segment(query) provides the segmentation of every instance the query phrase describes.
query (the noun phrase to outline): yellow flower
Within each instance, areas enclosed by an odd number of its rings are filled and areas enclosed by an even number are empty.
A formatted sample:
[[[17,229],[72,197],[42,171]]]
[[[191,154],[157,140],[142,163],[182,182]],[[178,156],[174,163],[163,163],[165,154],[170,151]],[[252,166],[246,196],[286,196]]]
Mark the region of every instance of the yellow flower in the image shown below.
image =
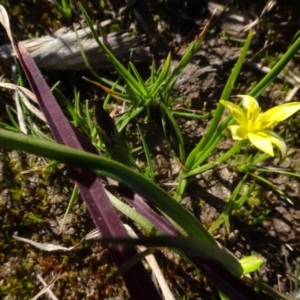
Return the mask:
[[[287,153],[287,148],[283,139],[269,128],[272,127],[296,113],[300,108],[300,102],[292,102],[280,105],[270,109],[266,112],[262,113],[258,103],[253,97],[246,95],[238,95],[237,97],[241,98],[242,104],[242,108],[231,102],[223,100],[220,101],[223,106],[228,109],[232,116],[239,125],[232,125],[228,126],[228,130],[230,131],[231,135],[234,140],[242,140],[249,139],[252,144],[260,150],[274,157],[273,144],[279,149],[281,156],[281,162],[285,160]]]

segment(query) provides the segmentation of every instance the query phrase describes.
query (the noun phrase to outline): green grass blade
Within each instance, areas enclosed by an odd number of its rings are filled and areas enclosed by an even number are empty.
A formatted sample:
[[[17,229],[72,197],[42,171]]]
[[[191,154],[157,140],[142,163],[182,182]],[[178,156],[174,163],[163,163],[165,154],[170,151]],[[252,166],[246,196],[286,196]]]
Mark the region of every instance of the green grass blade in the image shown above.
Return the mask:
[[[206,151],[206,155],[203,155],[204,149],[208,149],[209,146],[211,146],[211,143],[215,144],[216,138],[211,138],[218,132],[217,128],[221,119],[224,109],[224,107],[219,103],[215,111],[213,119],[205,134],[201,140],[188,157],[185,166],[189,171],[196,167],[205,160],[212,150]],[[250,31],[248,35],[247,39],[241,52],[241,54],[231,73],[230,77],[228,79],[221,96],[221,99],[228,99],[237,77],[240,71],[244,61],[249,49],[252,39],[253,35],[253,31]],[[201,159],[197,159],[198,156]]]
[[[170,94],[171,90],[172,91],[175,84],[179,76],[188,63],[189,63],[194,55],[198,50],[203,40],[204,35],[202,36],[201,36],[195,41],[191,43],[180,61],[178,64],[171,73],[165,83],[166,88]]]
[[[21,132],[19,128],[12,126],[3,122],[0,122],[0,128],[7,129],[7,130],[19,133]]]
[[[139,82],[132,76],[113,54],[105,45],[105,44],[101,42],[99,38],[87,13],[81,4],[82,3],[79,3],[79,7],[84,16],[85,19],[90,29],[94,39],[103,51],[108,57],[115,68],[116,70],[132,90],[133,92],[141,97],[146,96],[144,92],[141,88],[141,86]]]
[[[118,131],[113,119],[110,116],[103,107],[101,102],[94,102],[95,112],[95,121],[97,124],[96,128],[99,136],[100,136],[101,140],[105,145],[106,150],[109,155],[113,159],[122,163],[128,166],[132,166],[131,161],[132,161],[130,152],[126,143],[126,142]]]
[[[99,175],[112,178],[132,188],[139,194],[151,202],[172,219],[187,232],[187,234],[204,242],[217,245],[214,239],[194,216],[178,203],[167,193],[155,184],[149,179],[141,175],[124,165],[110,159],[68,147],[57,143],[41,140],[28,136],[11,132],[0,128],[0,142],[2,147],[24,151],[37,155],[60,161],[71,166],[91,170]]]
[[[77,200],[79,193],[78,187],[75,185],[73,189],[72,194],[70,199],[66,210],[63,218],[60,224],[60,228],[59,231],[62,232],[66,221],[67,217],[71,211],[74,205],[76,200]]]
[[[249,172],[250,175],[260,181],[266,184],[272,188],[280,195],[284,197],[290,204],[294,205],[293,201],[280,189],[270,181],[264,177],[256,174],[252,173]]]
[[[258,172],[266,172],[270,173],[281,174],[294,177],[300,178],[300,174],[295,172],[299,172],[299,170],[292,172],[292,170],[290,170],[290,171],[278,168],[268,167],[259,168],[255,167],[255,170]]]
[[[90,102],[91,101],[87,100],[85,102],[85,110],[86,122],[89,129],[89,136],[93,137],[93,132],[95,132],[96,134],[95,126],[93,122],[92,117],[90,112],[90,108],[89,106]]]
[[[46,133],[42,131],[40,127],[33,123],[31,126],[32,126],[32,134],[37,137],[41,139],[47,140],[49,141],[53,141],[53,138],[52,140],[51,136],[44,134]]]
[[[184,140],[180,129],[177,122],[168,107],[162,102],[161,103],[163,108],[171,123],[173,127],[176,134],[178,140],[179,154],[180,161],[183,165],[185,161],[185,153]]]
[[[235,188],[228,201],[225,208],[221,214],[216,221],[213,222],[208,230],[211,234],[212,233],[217,229],[224,223],[225,223],[226,230],[228,234],[231,232],[230,227],[230,223],[229,218],[231,214],[231,212],[235,209],[240,209],[240,208],[249,196],[252,191],[252,188],[250,188],[242,195],[238,201],[236,199],[242,188],[244,184],[248,174],[246,174]]]
[[[123,131],[121,130],[128,124],[130,120],[134,118],[139,114],[145,109],[147,109],[148,106],[152,100],[150,97],[142,106],[136,109],[133,107],[131,107],[129,111],[120,118],[117,122],[117,127],[119,131]]]
[[[74,89],[74,109],[77,114],[77,115],[81,117],[80,101],[80,92],[76,92],[76,89]]]
[[[154,183],[155,181],[154,169],[153,164],[151,158],[151,154],[150,152],[147,144],[143,134],[138,124],[137,123],[137,128],[141,138],[145,155],[148,167],[149,172],[149,176]]]
[[[137,239],[121,238],[102,238],[101,241],[105,243],[110,243],[117,244],[119,243],[129,245],[143,245],[147,247],[166,247],[170,248],[177,249],[185,253],[187,253],[206,259],[210,260],[215,261],[223,265],[226,269],[230,271],[237,276],[241,276],[243,273],[243,269],[241,265],[237,259],[233,255],[222,248],[220,248],[217,246],[205,243],[195,239],[177,236],[156,236],[154,237],[141,237]]]
[[[208,113],[201,115],[194,113],[185,112],[177,110],[172,109],[171,111],[173,115],[180,115],[178,116],[194,119],[201,120],[211,118],[209,117],[213,116],[213,112],[209,113]]]
[[[169,97],[179,76],[188,63],[189,63],[194,55],[198,50],[201,44],[210,25],[212,21],[212,17],[211,17],[206,24],[200,35],[196,38],[196,40],[192,42],[189,46],[187,50],[178,64],[171,73],[167,80],[166,80],[165,84],[167,92],[166,99],[169,99]]]
[[[81,116],[77,114],[76,110],[71,106],[73,105],[69,104],[67,105],[67,109],[72,119],[72,121],[71,122],[78,128],[83,131],[86,135],[90,137],[90,132],[88,127],[87,126],[86,122]]]
[[[152,233],[155,229],[153,225],[146,218],[142,216],[134,209],[122,201],[117,198],[116,196],[109,192],[110,191],[105,190],[106,193],[112,203],[114,207],[126,216],[138,224],[145,230],[149,233]]]
[[[97,73],[92,67],[90,64],[88,59],[84,51],[84,49],[81,42],[77,32],[76,28],[74,29],[76,36],[76,38],[78,45],[83,61],[85,64],[88,70],[97,78],[98,78],[98,74]]]
[[[150,84],[153,85],[155,83],[156,79],[156,70],[155,61],[153,58],[152,62],[151,71],[150,80]]]
[[[138,81],[140,85],[140,89],[143,90],[143,93],[145,97],[148,97],[149,96],[149,92],[146,86],[144,81],[136,68],[133,63],[129,62],[129,65],[134,74]]]
[[[17,122],[16,122],[14,117],[11,111],[11,110],[10,106],[6,105],[6,111],[11,122],[14,128],[19,132],[21,132],[21,130]]]
[[[151,97],[155,96],[155,95],[160,88],[162,84],[163,84],[165,79],[168,74],[170,68],[171,62],[171,54],[169,53],[162,69],[157,79],[151,89],[150,94]],[[154,81],[154,78],[153,79]]]

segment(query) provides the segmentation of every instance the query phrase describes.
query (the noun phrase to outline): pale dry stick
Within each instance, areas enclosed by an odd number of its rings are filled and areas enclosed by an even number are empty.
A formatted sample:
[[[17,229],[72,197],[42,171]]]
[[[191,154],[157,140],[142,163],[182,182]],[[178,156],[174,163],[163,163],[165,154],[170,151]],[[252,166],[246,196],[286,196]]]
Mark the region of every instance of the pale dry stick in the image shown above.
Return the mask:
[[[300,87],[300,84],[298,84],[294,86],[290,91],[286,97],[283,102],[289,102],[293,100],[291,99],[293,99],[295,95],[298,91]]]
[[[262,291],[265,291],[268,295],[272,295],[272,299],[278,299],[291,300],[295,300],[295,298],[290,296],[286,294],[282,294],[269,286],[266,284],[260,279],[259,281],[256,279],[247,276],[243,276],[243,281],[254,287],[259,285]],[[263,278],[265,275],[265,273],[261,274],[260,273],[260,278]]]
[[[174,296],[173,295],[168,286],[164,277],[154,256],[154,255],[151,254],[145,257],[145,258],[152,269],[155,276],[164,296],[165,300],[175,300]],[[84,237],[81,241],[81,242],[92,239],[99,238],[101,237],[99,232],[96,228],[95,230],[93,230]],[[138,237],[130,226],[126,224],[123,224],[127,231],[129,235],[133,238],[138,238]],[[145,251],[147,249],[143,246],[137,246],[138,250],[141,252]]]
[[[231,5],[232,0],[222,1],[218,1],[214,0],[212,1],[208,1],[208,9],[211,13],[216,10],[216,21],[218,26],[227,34],[229,39],[239,41],[244,39],[245,35],[242,31],[243,27],[249,23],[249,18],[244,14]]]
[[[15,102],[17,113],[18,122],[20,127],[21,132],[26,135],[28,134],[28,131],[26,123],[23,112],[21,107],[20,100],[23,100],[24,96],[16,91],[14,91],[13,98]]]
[[[32,57],[40,68],[59,70],[81,70],[88,69],[82,57],[77,41],[75,31],[61,34],[61,36],[54,35],[23,41],[22,42]],[[152,58],[149,47],[138,47],[141,42],[145,40],[145,35],[134,36],[129,33],[131,32],[118,31],[99,38],[104,44],[110,48],[119,59],[128,58],[131,51],[134,51],[133,61],[147,61]],[[111,66],[103,52],[97,43],[91,35],[91,31],[88,27],[77,31],[83,50],[92,66],[97,67],[109,67]],[[14,56],[14,53],[10,45],[5,45],[0,47],[0,59],[7,59]]]
[[[99,239],[101,237],[99,232],[98,229],[93,229],[93,230],[89,232],[86,236],[81,239],[80,243],[93,239]]]
[[[288,70],[288,72],[287,72],[289,76],[290,76],[298,83],[300,83],[300,77],[296,76],[292,71]]]
[[[77,37],[80,39],[82,47],[90,63],[94,67],[111,67],[111,65],[95,40],[92,35],[90,28],[84,28],[73,31],[66,32],[66,28],[63,28],[50,35],[44,37],[27,40],[22,42],[39,67],[50,69],[63,70],[79,70],[88,69],[84,61],[78,44]],[[152,58],[149,47],[141,47],[139,44],[145,40],[145,35],[133,36],[130,32],[118,31],[109,34],[103,37],[99,37],[102,43],[109,47],[119,59],[129,58],[130,52],[134,49],[133,61],[147,61]],[[2,4],[0,7],[0,21],[6,29],[10,40],[12,40],[12,35],[7,14]],[[18,52],[13,49],[14,45],[5,45],[0,47],[0,59],[7,59],[12,57]],[[115,21],[108,20],[94,26],[95,31],[103,27],[103,26]]]
[[[21,171],[19,174],[21,175],[28,174],[36,172],[42,172],[47,168],[47,164],[45,162],[45,165],[44,165],[30,169]]]
[[[25,118],[21,107],[20,100],[21,100],[17,91],[15,89],[13,92],[13,97],[15,104],[17,113],[17,117],[19,126],[22,133],[26,135],[28,134],[28,130],[26,124]],[[14,63],[11,68],[12,76],[12,78],[16,85],[18,79],[17,77],[17,73],[16,66]]]
[[[153,254],[148,255],[144,258],[146,259],[154,274],[160,287],[165,300],[175,300],[175,299],[168,285],[155,258]],[[123,224],[130,236],[135,239],[138,238],[138,237],[134,231],[129,225],[125,224]],[[143,246],[137,246],[138,250],[142,252],[148,249],[147,248]]]
[[[27,243],[41,250],[50,252],[57,251],[72,251],[76,247],[85,241],[92,239],[99,238],[101,237],[99,231],[96,229],[94,229],[83,238],[81,240],[79,243],[71,247],[66,247],[59,245],[47,243],[41,243],[25,238],[20,237],[13,234],[13,238],[19,241]],[[175,300],[173,295],[168,286],[164,277],[154,256],[151,254],[145,257],[148,263],[152,269],[155,276],[164,296],[165,300]],[[50,289],[51,287],[58,278],[57,276],[54,281],[51,282],[48,286],[41,291],[34,297],[37,297],[30,300],[34,300],[47,291],[48,287]],[[124,226],[129,234],[132,238],[137,238],[137,236],[131,227],[125,224]],[[137,246],[138,250],[141,252],[147,249],[143,246]]]
[[[15,85],[15,84],[3,82],[0,82],[0,87],[1,87],[13,90],[17,90],[24,93],[27,97],[33,101],[33,102],[38,103],[36,98],[34,94],[29,90],[23,87]]]
[[[17,240],[22,242],[27,243],[41,250],[46,251],[52,252],[55,251],[70,251],[72,250],[81,243],[82,243],[83,240],[81,241],[77,244],[71,247],[66,247],[59,245],[48,243],[44,243],[36,242],[36,241],[25,238],[20,237],[16,235],[13,235],[12,237]]]
[[[30,103],[28,99],[32,100],[33,102],[37,103],[36,97],[35,96],[32,92],[25,88],[11,83],[0,82],[0,87],[1,87],[12,90],[18,92],[18,93],[28,110],[30,111],[40,119],[46,123],[46,120],[43,114],[40,110]]]
[[[43,284],[44,288],[35,296],[30,300],[36,300],[42,295],[46,293],[47,293],[49,297],[53,300],[58,300],[58,299],[54,294],[51,289],[51,288],[54,284],[57,279],[59,279],[59,275],[58,275],[53,279],[49,285],[47,285],[47,284],[39,274],[37,274],[37,277],[39,281]]]
[[[247,25],[243,27],[241,31],[244,32],[248,31],[256,25],[260,21],[262,17],[272,9],[276,3],[276,0],[269,0],[264,8],[261,13],[259,17],[254,21]]]
[[[47,123],[46,118],[45,118],[43,113],[37,108],[29,102],[27,98],[23,93],[23,92],[18,91],[18,93],[22,101],[29,111],[30,111],[37,117],[44,122]]]
[[[277,274],[277,280],[278,290],[281,294],[281,283],[280,278],[283,276],[279,274]]]
[[[6,30],[9,38],[12,42],[13,39],[9,21],[8,16],[5,9],[1,4],[0,6],[0,21]],[[32,93],[28,90],[24,88],[11,84],[0,82],[0,86],[13,89],[14,90],[20,90],[26,94],[29,98],[37,103],[37,101],[33,93]],[[41,119],[46,122],[45,118],[44,117],[41,113],[40,111],[38,114],[38,109],[34,108],[31,104],[26,107],[34,113]],[[14,52],[12,51],[17,52],[14,48],[14,44],[12,43],[12,47],[10,51],[13,53]],[[24,101],[28,104],[30,102]]]
[[[292,89],[286,97],[283,102],[288,102],[292,100],[298,91],[300,87],[300,78],[292,73],[293,72],[289,72],[288,71],[289,75],[278,74],[276,78],[287,82],[294,87]],[[263,64],[246,61],[245,62],[245,63],[254,68],[266,74],[270,72],[271,70],[270,68],[262,65]]]
[[[245,63],[255,69],[267,74],[268,73],[271,71],[271,68],[261,65],[263,64],[253,62],[245,61]],[[287,82],[293,86],[297,84],[297,82],[296,78],[292,77],[288,75],[279,74],[276,78]]]
[[[285,245],[290,251],[294,251],[294,250],[290,244],[285,243]]]

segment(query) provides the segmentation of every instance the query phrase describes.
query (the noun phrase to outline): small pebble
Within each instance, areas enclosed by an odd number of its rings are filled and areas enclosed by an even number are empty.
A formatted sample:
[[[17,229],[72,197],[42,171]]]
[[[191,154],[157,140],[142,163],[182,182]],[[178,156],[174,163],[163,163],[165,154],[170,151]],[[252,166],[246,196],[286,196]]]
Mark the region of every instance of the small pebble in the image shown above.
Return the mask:
[[[228,241],[233,244],[236,243],[237,240],[239,236],[239,231],[236,229],[232,231],[228,236]]]

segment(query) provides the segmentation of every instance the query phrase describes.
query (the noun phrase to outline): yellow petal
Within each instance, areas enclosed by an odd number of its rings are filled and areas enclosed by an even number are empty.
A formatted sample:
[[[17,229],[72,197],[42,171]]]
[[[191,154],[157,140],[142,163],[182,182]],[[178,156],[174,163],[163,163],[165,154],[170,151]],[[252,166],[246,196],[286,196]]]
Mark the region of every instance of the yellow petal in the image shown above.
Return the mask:
[[[232,139],[237,140],[243,140],[248,138],[247,135],[247,131],[242,127],[238,125],[231,125],[226,128],[230,131]]]
[[[260,107],[257,101],[257,100],[250,96],[246,95],[238,95],[236,96],[242,99],[242,105],[244,109],[246,116],[248,120],[256,118],[260,112]]]
[[[286,119],[295,113],[300,109],[300,102],[292,102],[284,104],[283,104],[270,109],[264,113],[258,118],[262,123],[263,128],[266,128],[271,127],[282,121]]]
[[[234,118],[239,125],[245,128],[247,128],[247,119],[243,110],[237,105],[231,102],[223,100],[220,100],[220,103],[227,109],[228,109],[233,118]]]
[[[248,133],[248,137],[251,143],[260,150],[268,154],[273,157],[274,155],[274,153],[271,139],[269,134],[267,134],[264,132],[256,132],[254,133]]]
[[[279,164],[281,164],[286,159],[287,153],[287,147],[285,142],[279,135],[272,131],[268,130],[269,134],[272,144],[274,144],[279,151],[280,153],[280,159]]]

